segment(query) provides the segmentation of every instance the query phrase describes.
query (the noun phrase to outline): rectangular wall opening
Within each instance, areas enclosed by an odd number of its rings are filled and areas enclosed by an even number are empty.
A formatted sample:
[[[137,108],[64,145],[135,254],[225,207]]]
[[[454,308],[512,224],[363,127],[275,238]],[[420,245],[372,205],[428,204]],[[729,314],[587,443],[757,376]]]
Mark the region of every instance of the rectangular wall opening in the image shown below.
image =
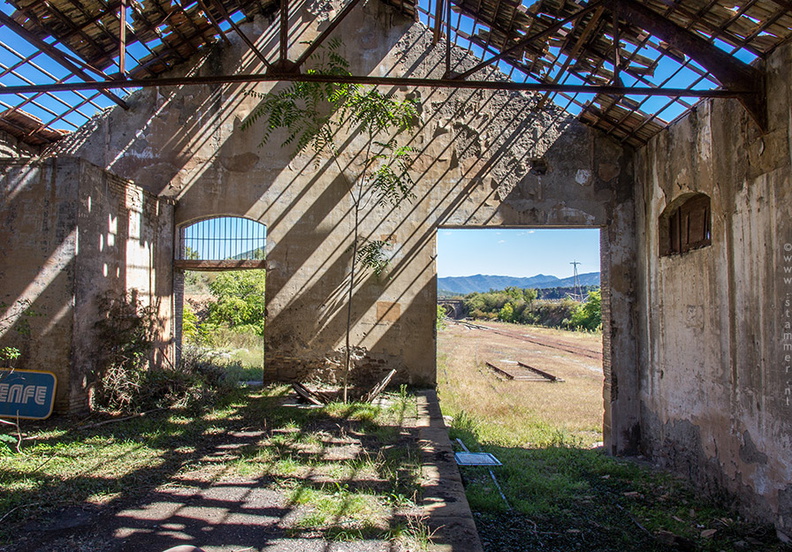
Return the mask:
[[[450,411],[493,417],[493,422],[512,429],[513,437],[535,445],[557,440],[589,447],[602,444],[603,386],[600,257],[600,229],[446,229],[438,230],[438,378],[440,399]]]

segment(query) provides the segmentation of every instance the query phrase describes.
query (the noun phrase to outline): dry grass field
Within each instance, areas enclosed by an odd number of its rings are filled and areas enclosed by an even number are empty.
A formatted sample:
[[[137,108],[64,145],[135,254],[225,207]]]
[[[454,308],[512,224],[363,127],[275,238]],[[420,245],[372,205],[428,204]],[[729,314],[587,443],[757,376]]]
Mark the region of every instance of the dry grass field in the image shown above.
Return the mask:
[[[483,467],[460,467],[466,492],[485,552],[566,552],[595,551],[600,552],[696,550],[702,552],[779,552],[789,550],[776,539],[772,526],[755,525],[698,492],[689,483],[672,474],[654,469],[646,462],[607,456],[600,447],[603,409],[600,335],[488,322],[489,331],[451,323],[438,332],[438,390],[443,414],[449,416],[451,439],[461,439],[471,451],[493,453],[503,464],[491,470]],[[561,378],[563,382],[509,380],[486,366],[487,361],[514,374],[517,360]]]
[[[600,361],[556,348],[541,346],[490,331],[470,328],[450,322],[438,335],[438,368],[439,392],[444,413],[456,417],[497,420],[503,435],[493,435],[493,440],[515,446],[545,446],[551,444],[571,444],[591,446],[601,440],[603,408],[602,397],[603,374]],[[596,353],[601,352],[601,334],[565,331],[493,322],[488,322],[486,326],[557,344],[567,344]],[[501,367],[517,362],[525,363],[563,379],[562,383],[507,380],[486,366],[487,361]]]

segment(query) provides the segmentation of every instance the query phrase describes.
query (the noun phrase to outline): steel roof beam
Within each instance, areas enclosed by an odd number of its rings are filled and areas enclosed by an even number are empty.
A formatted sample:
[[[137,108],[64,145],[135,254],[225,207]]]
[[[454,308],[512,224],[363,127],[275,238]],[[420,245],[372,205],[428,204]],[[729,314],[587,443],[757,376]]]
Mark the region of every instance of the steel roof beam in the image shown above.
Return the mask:
[[[397,77],[351,76],[311,74],[281,74],[257,73],[216,76],[200,76],[150,79],[133,79],[38,85],[31,85],[0,87],[0,95],[83,90],[106,90],[120,88],[231,84],[251,84],[259,82],[308,82],[353,84],[400,87],[404,86],[413,87],[523,91],[532,92],[546,91],[593,94],[614,94],[648,96],[741,98],[756,93],[751,89],[733,89],[699,90],[672,88],[629,87],[604,85],[578,85],[499,81],[476,81],[470,80]]]
[[[48,44],[31,33],[6,14],[0,11],[0,21],[11,30],[21,37],[47,54],[55,61],[74,74],[79,77],[89,81],[97,82],[89,75],[70,61],[54,47]],[[111,92],[106,88],[88,88],[99,90],[109,99],[124,109],[130,108],[123,100]],[[116,88],[124,88],[122,87],[113,87]]]
[[[435,10],[433,30],[433,38],[432,42],[434,46],[439,43],[442,34],[443,14],[445,8],[444,4],[444,0],[436,0],[435,6]],[[450,40],[450,37],[447,38]]]

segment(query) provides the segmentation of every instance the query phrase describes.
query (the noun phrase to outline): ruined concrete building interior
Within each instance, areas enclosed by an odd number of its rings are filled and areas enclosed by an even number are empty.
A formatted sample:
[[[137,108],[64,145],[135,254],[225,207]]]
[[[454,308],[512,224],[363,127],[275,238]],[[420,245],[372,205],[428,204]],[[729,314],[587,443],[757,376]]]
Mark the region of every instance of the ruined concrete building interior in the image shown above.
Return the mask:
[[[339,173],[366,144],[351,132],[336,160],[259,145],[265,123],[243,125],[263,93],[309,78],[315,58],[338,36],[352,75],[341,80],[374,86],[391,95],[420,99],[420,126],[409,143],[421,153],[411,168],[415,198],[409,205],[363,220],[365,235],[389,237],[391,264],[387,281],[366,280],[356,287],[352,337],[374,373],[397,369],[396,381],[425,386],[435,385],[436,229],[440,228],[509,227],[600,228],[602,237],[605,445],[612,454],[644,454],[659,464],[683,473],[707,491],[725,492],[738,499],[744,514],[773,522],[782,538],[792,538],[792,368],[792,5],[786,0],[428,0],[316,0],[8,0],[0,10],[2,194],[0,204],[0,298],[11,318],[27,303],[44,315],[31,320],[29,336],[5,330],[1,343],[20,347],[22,368],[57,372],[56,413],[85,411],[96,368],[95,322],[106,292],[132,292],[157,309],[160,321],[156,363],[174,362],[179,338],[184,228],[215,216],[240,216],[266,224],[267,311],[266,378],[290,382],[327,369],[326,358],[343,346],[350,205]]]

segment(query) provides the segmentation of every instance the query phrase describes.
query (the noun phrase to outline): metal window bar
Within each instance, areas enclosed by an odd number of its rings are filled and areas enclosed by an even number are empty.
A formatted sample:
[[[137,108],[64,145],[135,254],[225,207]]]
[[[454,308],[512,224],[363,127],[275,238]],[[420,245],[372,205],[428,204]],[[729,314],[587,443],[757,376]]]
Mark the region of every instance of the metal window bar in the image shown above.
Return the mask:
[[[183,228],[180,232],[181,243],[178,248],[180,260],[206,260],[211,261],[234,260],[263,260],[266,246],[266,226],[258,222],[239,217],[217,217],[198,222]]]

